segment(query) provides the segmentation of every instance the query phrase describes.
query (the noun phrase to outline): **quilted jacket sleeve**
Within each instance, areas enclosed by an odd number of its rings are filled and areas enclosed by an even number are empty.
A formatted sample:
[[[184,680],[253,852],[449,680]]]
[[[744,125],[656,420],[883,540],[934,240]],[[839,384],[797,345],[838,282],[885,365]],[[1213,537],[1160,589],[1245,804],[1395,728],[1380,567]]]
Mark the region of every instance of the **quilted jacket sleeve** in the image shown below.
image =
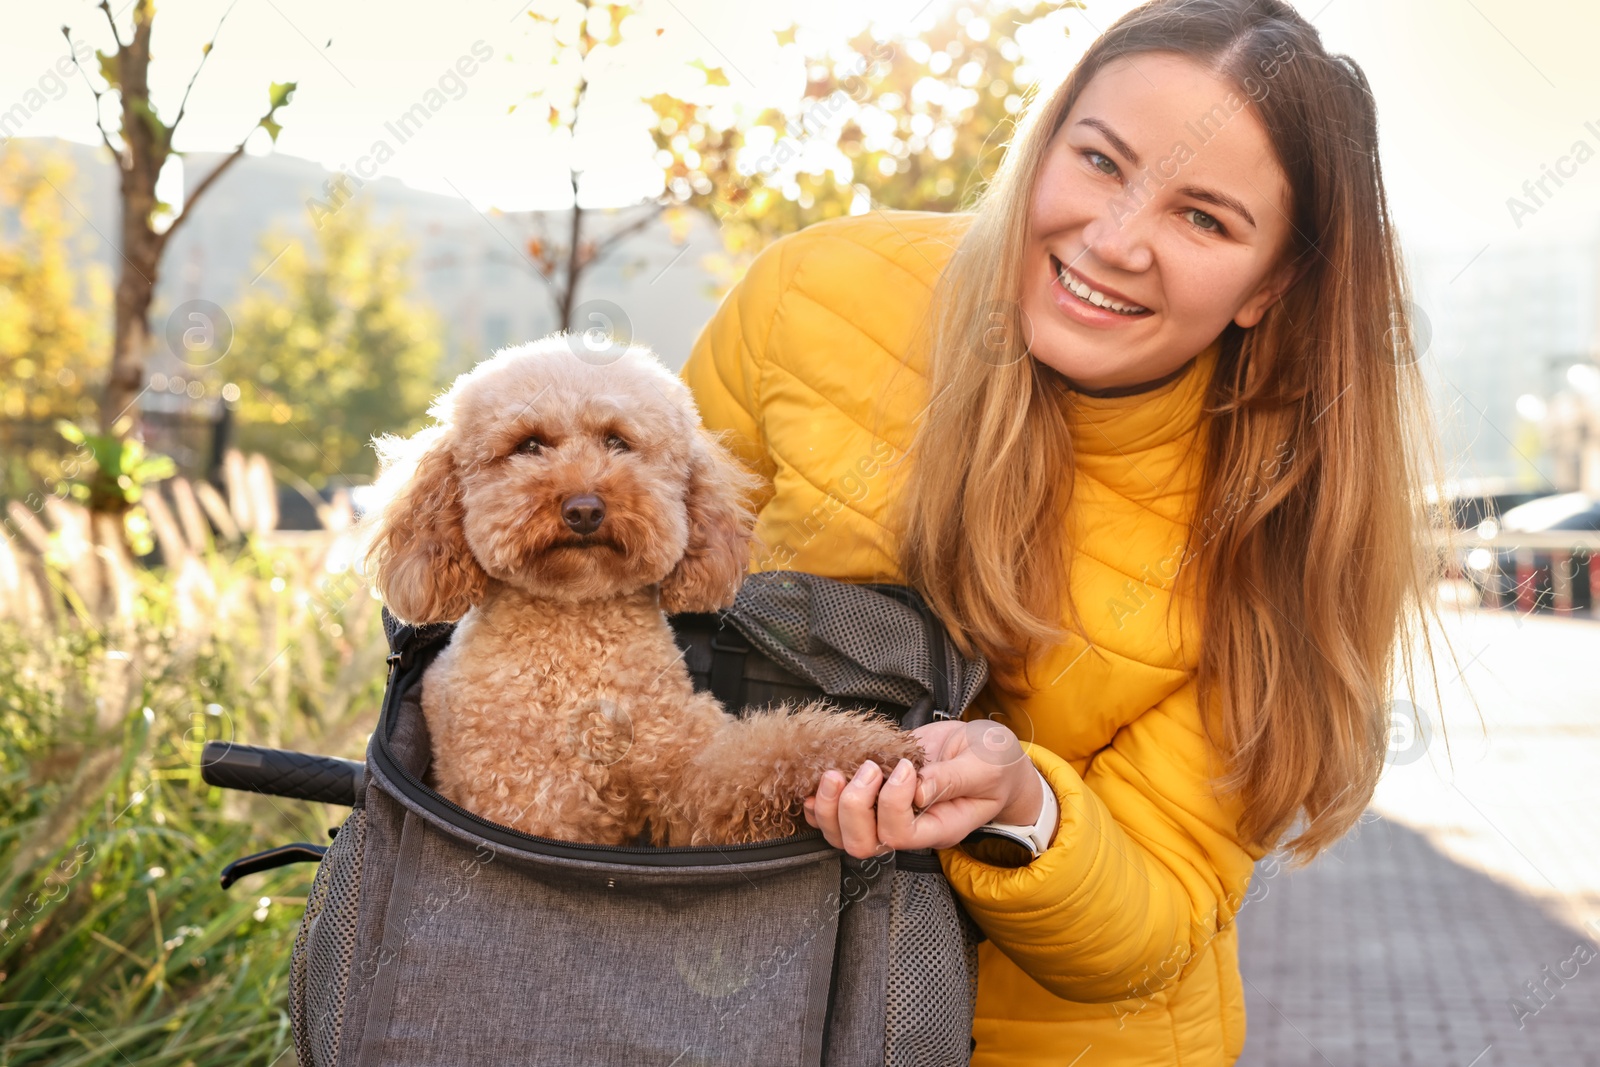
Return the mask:
[[[704,425],[714,432],[721,432],[723,443],[750,468],[770,482],[775,470],[761,425],[761,360],[786,282],[786,261],[799,233],[776,240],[756,257],[744,278],[729,291],[698,338],[680,374],[694,395]]]
[[[1024,746],[1057,795],[1061,821],[1049,849],[1023,867],[1004,867],[985,862],[961,847],[939,852],[955,892],[995,946],[1042,986],[1065,1000],[1107,1002],[1152,994],[1182,976],[1242,904],[1254,863],[1265,851],[1240,845],[1235,831],[1239,802],[1212,795],[1210,746],[1202,733],[1193,681],[1120,730],[1110,746],[1095,755],[1082,776],[1065,760],[1038,745]]]

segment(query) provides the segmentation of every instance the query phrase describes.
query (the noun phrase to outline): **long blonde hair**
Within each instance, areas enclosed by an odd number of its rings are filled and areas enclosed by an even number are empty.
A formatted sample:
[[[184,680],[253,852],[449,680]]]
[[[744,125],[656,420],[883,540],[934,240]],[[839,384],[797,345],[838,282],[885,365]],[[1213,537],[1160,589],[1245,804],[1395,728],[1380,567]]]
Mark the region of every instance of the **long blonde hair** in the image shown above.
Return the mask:
[[[1255,328],[1227,327],[1207,394],[1206,456],[1189,544],[1206,543],[1181,574],[1203,601],[1197,682],[1211,738],[1229,768],[1216,785],[1245,799],[1240,832],[1245,841],[1270,849],[1302,818],[1288,847],[1302,863],[1344,834],[1362,814],[1383,767],[1389,718],[1383,704],[1398,665],[1410,672],[1411,634],[1433,583],[1424,473],[1437,482],[1436,447],[1412,335],[1406,279],[1385,199],[1371,89],[1354,61],[1326,52],[1313,26],[1280,0],[1158,0],[1127,14],[1094,43],[1059,89],[1032,101],[997,175],[979,198],[969,231],[938,283],[926,339],[934,401],[918,430],[897,515],[903,572],[948,622],[963,650],[988,657],[996,685],[1016,695],[1032,689],[1028,666],[1034,654],[1082,627],[1068,596],[1064,522],[1074,471],[1065,378],[1028,354],[1017,300],[1030,199],[1051,139],[1083,88],[1108,61],[1155,50],[1186,55],[1242,86],[1268,61],[1278,65],[1268,94],[1249,94],[1292,188],[1294,236],[1286,254],[1297,279]],[[1262,493],[1258,473],[1281,458],[1286,445],[1295,457]],[[1219,530],[1201,529],[1204,515],[1229,514]]]

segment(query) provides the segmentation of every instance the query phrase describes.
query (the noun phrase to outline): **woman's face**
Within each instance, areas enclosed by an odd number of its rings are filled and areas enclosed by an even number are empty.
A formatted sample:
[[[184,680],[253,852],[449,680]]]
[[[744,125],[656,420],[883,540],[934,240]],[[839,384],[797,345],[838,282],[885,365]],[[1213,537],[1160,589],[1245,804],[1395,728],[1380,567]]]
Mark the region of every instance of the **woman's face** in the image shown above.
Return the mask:
[[[1097,390],[1146,383],[1174,371],[1212,342],[1230,321],[1253,327],[1284,288],[1288,272],[1277,265],[1289,242],[1290,197],[1287,180],[1243,91],[1188,59],[1171,53],[1146,53],[1108,63],[1085,87],[1049,146],[1031,203],[1021,303],[1031,353],[1084,389]]]

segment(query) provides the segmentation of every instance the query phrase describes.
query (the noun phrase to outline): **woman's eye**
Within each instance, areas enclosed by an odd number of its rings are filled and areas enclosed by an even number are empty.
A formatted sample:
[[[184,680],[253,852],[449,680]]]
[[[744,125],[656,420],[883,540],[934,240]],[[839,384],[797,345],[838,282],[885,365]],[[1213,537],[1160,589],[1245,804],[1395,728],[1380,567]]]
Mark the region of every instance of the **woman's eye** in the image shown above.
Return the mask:
[[[1216,218],[1198,209],[1190,209],[1184,214],[1196,227],[1209,232],[1224,232],[1222,225]]]
[[[1115,162],[1105,155],[1091,150],[1085,153],[1085,157],[1092,166],[1108,176],[1117,176],[1120,172]]]
[[[613,433],[607,435],[605,439],[605,443],[608,448],[614,451],[626,452],[631,450],[627,442],[619,435]]]
[[[539,454],[547,445],[539,436],[535,435],[526,438],[518,444],[516,451],[520,453]]]

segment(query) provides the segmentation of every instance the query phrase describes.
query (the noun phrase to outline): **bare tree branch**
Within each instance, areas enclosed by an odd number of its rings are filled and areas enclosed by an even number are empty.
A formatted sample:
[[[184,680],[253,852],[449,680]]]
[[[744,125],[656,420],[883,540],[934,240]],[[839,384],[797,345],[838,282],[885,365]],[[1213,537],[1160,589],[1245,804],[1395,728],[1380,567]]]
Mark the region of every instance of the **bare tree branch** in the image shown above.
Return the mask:
[[[533,273],[551,289],[553,294],[555,283],[553,278],[554,266],[548,273],[538,261],[524,254],[523,261],[529,265]]]
[[[654,210],[648,212],[640,218],[612,232],[594,246],[594,252],[586,265],[595,263],[615,245],[627,237],[645,228],[657,219],[671,204],[667,201],[657,201],[654,206]]]
[[[603,39],[590,31],[590,16],[599,5],[593,0],[580,0],[583,17],[577,20],[577,38],[569,43],[556,36],[557,47],[574,49],[578,55],[580,73],[572,93],[571,116],[566,125],[569,145],[574,148],[574,159],[568,162],[568,174],[572,203],[564,247],[550,246],[547,272],[544,268],[545,255],[538,256],[540,262],[533,263],[534,271],[549,288],[560,329],[570,328],[576,297],[586,271],[625,240],[648,227],[671,205],[671,200],[659,199],[638,218],[619,227],[599,239],[585,239],[585,209],[580,202],[580,189],[583,170],[575,165],[580,121],[587,102],[589,79],[581,70]],[[554,130],[560,118],[560,111],[551,103],[551,123]],[[546,234],[543,217],[536,222],[541,238]]]
[[[114,40],[118,47],[119,51],[124,47],[124,43],[120,38],[108,0],[102,0],[98,6],[104,13],[111,31]]]
[[[188,98],[192,89],[214,46],[223,24],[237,4],[237,0],[233,0],[219,20],[211,38],[203,50],[201,59],[190,79],[183,95],[176,117],[169,127],[168,145],[170,146],[172,139],[184,117]]]
[[[158,247],[162,250],[184,221],[188,219],[202,196],[222,174],[244,154],[245,141],[241,141],[232,152],[207,175],[186,199],[182,213],[174,217],[167,229],[158,239]]]
[[[62,32],[69,45],[69,55],[94,97],[96,124],[105,145],[121,165],[123,161],[122,153],[113,145],[101,118],[100,104],[103,93],[94,86],[87,72],[79,62],[70,35],[70,27],[62,25]]]
[[[287,90],[281,100],[275,94],[268,109],[228,156],[211,171],[186,198],[183,212],[173,218],[166,231],[157,238],[158,254],[193,211],[201,199],[209,189],[244,153],[249,138],[256,129],[263,128],[276,114],[279,107],[287,105],[295,87],[293,83],[287,83],[280,87]]]
[[[570,326],[571,314],[580,278],[585,265],[581,257],[582,217],[584,213],[579,201],[580,171],[569,163],[569,178],[573,201],[568,237],[565,284],[558,293],[552,293],[556,301],[558,328],[565,330]],[[580,75],[574,98],[572,120],[568,128],[569,144],[576,148],[578,123],[588,84],[587,76]],[[584,5],[585,17],[580,23],[580,41],[587,41],[587,14],[591,6],[587,1]],[[589,51],[580,46],[580,56],[586,59]]]

